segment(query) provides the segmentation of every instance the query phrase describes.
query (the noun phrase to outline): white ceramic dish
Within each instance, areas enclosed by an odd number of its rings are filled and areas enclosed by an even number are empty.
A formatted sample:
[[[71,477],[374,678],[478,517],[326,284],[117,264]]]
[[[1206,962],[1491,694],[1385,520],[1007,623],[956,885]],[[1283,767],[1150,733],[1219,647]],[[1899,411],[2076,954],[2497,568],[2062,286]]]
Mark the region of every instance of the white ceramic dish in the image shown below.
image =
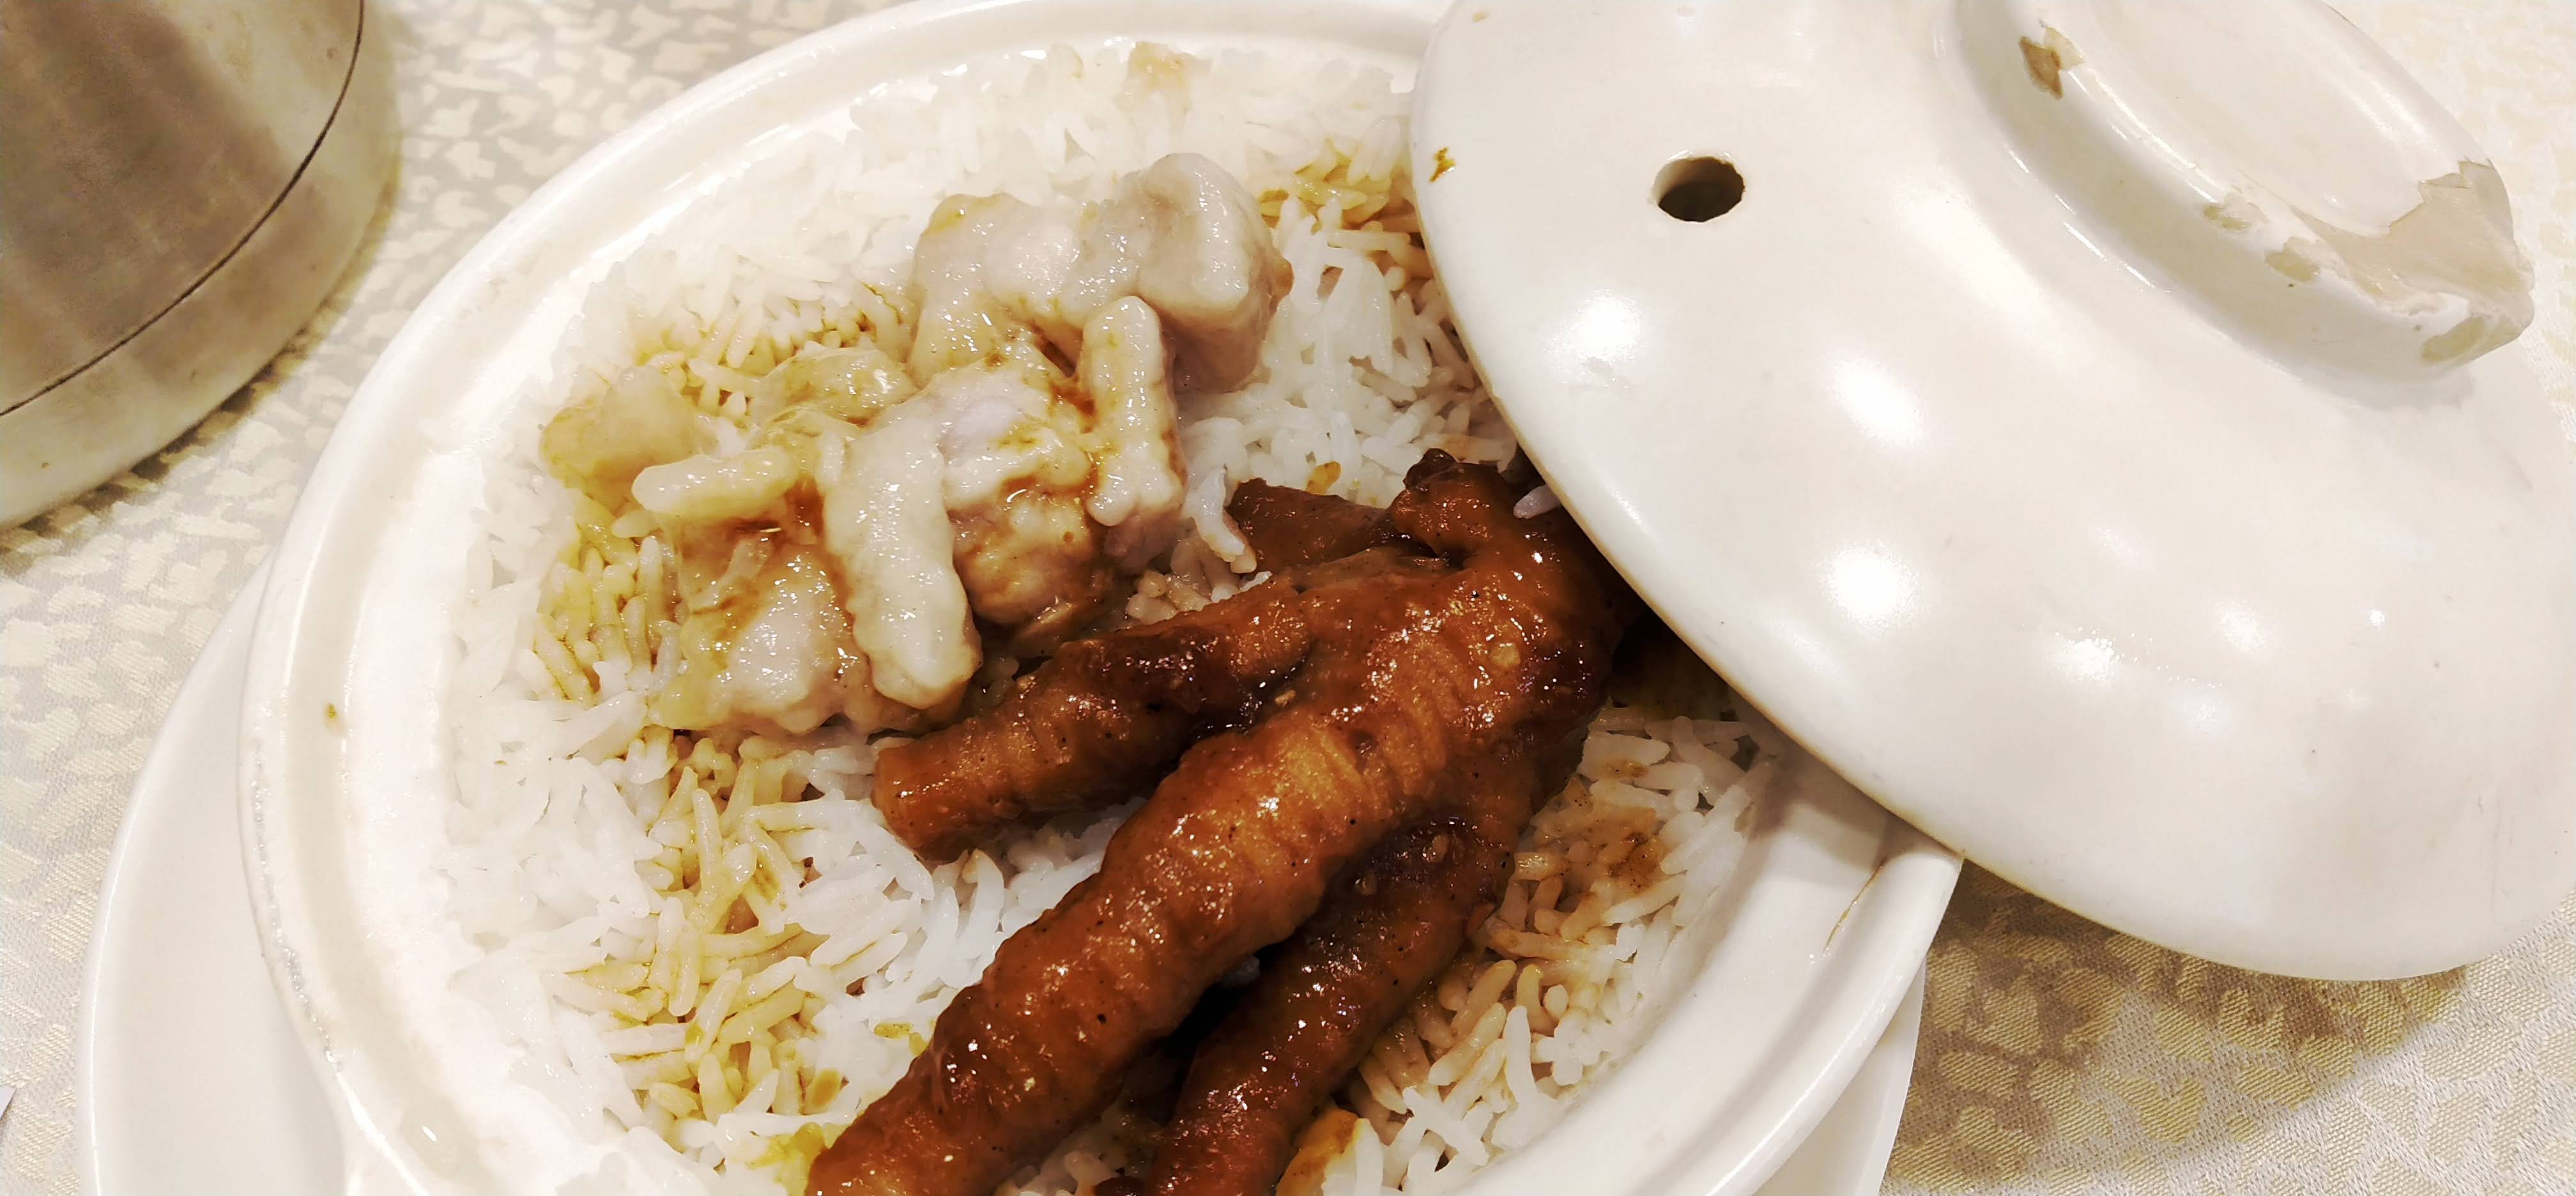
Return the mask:
[[[332,1103],[313,1073],[262,963],[241,864],[233,781],[241,694],[256,595],[259,575],[224,615],[182,687],[140,773],[109,864],[85,972],[74,1073],[80,1167],[86,1191],[102,1196],[179,1191],[240,1195],[331,1192],[342,1183]]]
[[[262,575],[232,604],[182,688],[137,781],[108,870],[86,976],[76,1050],[77,1159],[87,1196],[188,1192],[204,1196],[307,1196],[341,1189],[345,1165],[330,1098],[311,1068],[259,956],[251,904],[240,866],[238,806],[233,799],[239,704]],[[1762,1190],[1761,1196],[1875,1196],[1894,1138],[1915,1048],[1921,1000],[1920,979],[1834,1105]]]
[[[1908,820],[2041,896],[2162,945],[2247,968],[2345,980],[2436,972],[2503,948],[2576,885],[2576,471],[2528,365],[2496,347],[2530,318],[2529,282],[2495,173],[2456,122],[2356,29],[2314,0],[1795,0],[1777,5],[1481,0],[1460,6],[1422,71],[1415,156],[1428,240],[1499,402],[1564,500],[1680,634],[1797,738]],[[1740,203],[1695,223],[1658,209],[1689,160],[1731,163]]]
[[[453,649],[448,606],[459,592],[482,473],[590,284],[642,234],[704,185],[761,153],[764,133],[835,115],[867,88],[1008,48],[1137,36],[1195,49],[1240,44],[1323,48],[1411,75],[1437,7],[1343,0],[1234,4],[1173,0],[1017,0],[907,6],[801,40],[707,82],[584,157],[497,227],[416,310],[348,409],[291,520],[264,595],[245,682],[241,779],[251,890],[272,972],[357,1138],[351,1153],[386,1159],[388,1177],[416,1191],[508,1192],[537,1182],[498,1159],[560,1156],[575,1130],[531,1092],[469,1091],[458,1082],[463,1056],[492,1053],[439,984],[387,967],[384,943],[435,944],[442,918],[434,888],[404,879],[432,877],[451,777],[440,725]],[[1889,817],[1822,768],[1805,768],[1796,795],[1758,835],[1738,878],[1724,938],[1653,1038],[1542,1140],[1493,1167],[1483,1191],[1752,1192],[1811,1128],[1868,1053],[1913,978],[1956,876],[1957,858]]]

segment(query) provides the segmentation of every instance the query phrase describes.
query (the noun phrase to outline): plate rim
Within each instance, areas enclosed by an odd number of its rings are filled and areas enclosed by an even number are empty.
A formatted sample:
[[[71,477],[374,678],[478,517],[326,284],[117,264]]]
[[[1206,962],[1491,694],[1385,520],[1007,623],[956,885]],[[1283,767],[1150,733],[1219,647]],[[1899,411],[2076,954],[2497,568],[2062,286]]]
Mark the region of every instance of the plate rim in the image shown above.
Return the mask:
[[[115,1120],[113,1110],[100,1099],[105,1045],[117,1037],[101,1031],[117,1022],[110,1011],[126,1002],[108,999],[123,987],[110,982],[124,937],[113,929],[151,910],[150,893],[170,880],[148,872],[138,872],[148,820],[185,796],[154,797],[155,792],[181,784],[164,758],[174,747],[173,731],[191,722],[217,721],[238,724],[240,690],[221,684],[228,655],[246,664],[259,590],[267,571],[263,562],[228,601],[177,690],[137,772],[110,850],[82,969],[80,996],[72,1026],[73,1171],[82,1196],[115,1196],[100,1173],[110,1135],[101,1128]],[[260,996],[279,1002],[275,1011],[293,1034],[292,1017],[272,985],[263,985]],[[323,1081],[298,1051],[301,1074],[317,1095],[325,1094]],[[231,807],[234,795],[208,793],[201,800]],[[229,772],[207,777],[206,784],[233,788]],[[237,838],[226,853],[236,868],[243,864]],[[221,740],[238,740],[237,724],[230,735],[205,731]],[[336,1140],[339,1131],[334,1124],[325,1129]]]

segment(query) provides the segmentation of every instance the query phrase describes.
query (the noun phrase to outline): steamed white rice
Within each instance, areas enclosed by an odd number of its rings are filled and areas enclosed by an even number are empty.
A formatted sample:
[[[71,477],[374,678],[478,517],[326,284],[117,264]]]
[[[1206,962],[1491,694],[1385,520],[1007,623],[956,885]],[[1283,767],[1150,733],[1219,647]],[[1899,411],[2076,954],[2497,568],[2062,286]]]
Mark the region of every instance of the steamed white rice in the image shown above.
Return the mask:
[[[1035,202],[1103,199],[1113,178],[1179,149],[1206,154],[1264,196],[1296,278],[1265,345],[1263,373],[1242,392],[1183,403],[1191,528],[1166,569],[1143,577],[1126,613],[1146,621],[1232,593],[1250,562],[1220,512],[1234,482],[1256,477],[1384,504],[1424,448],[1500,462],[1513,448],[1464,355],[1411,223],[1401,96],[1384,73],[1314,58],[1224,52],[1140,86],[1121,44],[997,59],[859,102],[846,128],[798,131],[693,204],[596,288],[557,378],[531,400],[526,435],[495,473],[473,587],[462,607],[449,876],[453,917],[484,956],[459,979],[522,1053],[514,1071],[636,1168],[621,1179],[676,1191],[799,1192],[810,1155],[901,1075],[947,1001],[979,976],[1000,943],[1092,871],[1119,815],[1063,822],[931,870],[893,839],[866,799],[872,748],[830,728],[796,741],[681,736],[647,721],[645,697],[671,673],[669,556],[647,527],[617,526],[546,475],[534,447],[551,409],[638,362],[663,366],[705,410],[739,415],[749,382],[801,343],[842,341],[895,317],[914,236],[944,194],[1007,192]],[[1784,744],[1760,723],[1614,705],[1593,728],[1578,779],[1536,819],[1505,897],[1472,948],[1388,1035],[1318,1125],[1283,1191],[1436,1192],[1545,1129],[1580,1085],[1613,1066],[1705,950],[1711,909]],[[1150,1127],[1116,1111],[1012,1183],[1023,1192],[1082,1193],[1134,1161]]]

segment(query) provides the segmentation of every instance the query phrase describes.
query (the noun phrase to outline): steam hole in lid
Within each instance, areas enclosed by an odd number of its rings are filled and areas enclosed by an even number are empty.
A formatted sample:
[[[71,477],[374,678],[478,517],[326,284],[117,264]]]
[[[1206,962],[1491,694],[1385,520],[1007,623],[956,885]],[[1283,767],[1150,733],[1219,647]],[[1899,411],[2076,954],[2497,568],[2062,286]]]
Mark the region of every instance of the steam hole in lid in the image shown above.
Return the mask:
[[[1705,222],[1734,209],[1743,197],[1745,186],[1741,173],[1726,159],[1708,156],[1690,156],[1671,161],[1657,175],[1654,191],[1658,207],[1671,217],[1687,222]]]

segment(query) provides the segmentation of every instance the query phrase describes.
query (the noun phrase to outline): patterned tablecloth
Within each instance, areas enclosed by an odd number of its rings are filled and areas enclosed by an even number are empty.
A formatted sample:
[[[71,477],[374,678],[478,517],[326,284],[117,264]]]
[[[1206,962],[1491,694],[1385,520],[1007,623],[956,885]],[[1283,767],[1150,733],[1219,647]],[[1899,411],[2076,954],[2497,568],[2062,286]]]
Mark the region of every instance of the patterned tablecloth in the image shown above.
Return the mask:
[[[872,5],[837,0],[378,0],[378,22],[393,42],[404,140],[399,180],[356,265],[323,312],[261,377],[170,450],[70,506],[0,536],[0,1082],[21,1088],[0,1124],[0,1190],[73,1192],[71,1039],[82,962],[100,884],[129,787],[180,680],[226,604],[272,544],[328,431],[370,363],[431,285],[496,219],[589,146],[711,72]],[[2506,954],[2441,976],[2384,984],[2320,984],[2253,975],[2177,955],[2092,925],[1971,868],[1933,951],[1922,1050],[1887,1189],[1905,1193],[2568,1193],[2576,1190],[2576,903]],[[2550,0],[2422,0],[2350,5],[2348,14],[2416,71],[2490,149],[2515,198],[2520,236],[2539,264],[2540,315],[2516,348],[2541,368],[2572,435],[2576,414],[2576,5]]]

